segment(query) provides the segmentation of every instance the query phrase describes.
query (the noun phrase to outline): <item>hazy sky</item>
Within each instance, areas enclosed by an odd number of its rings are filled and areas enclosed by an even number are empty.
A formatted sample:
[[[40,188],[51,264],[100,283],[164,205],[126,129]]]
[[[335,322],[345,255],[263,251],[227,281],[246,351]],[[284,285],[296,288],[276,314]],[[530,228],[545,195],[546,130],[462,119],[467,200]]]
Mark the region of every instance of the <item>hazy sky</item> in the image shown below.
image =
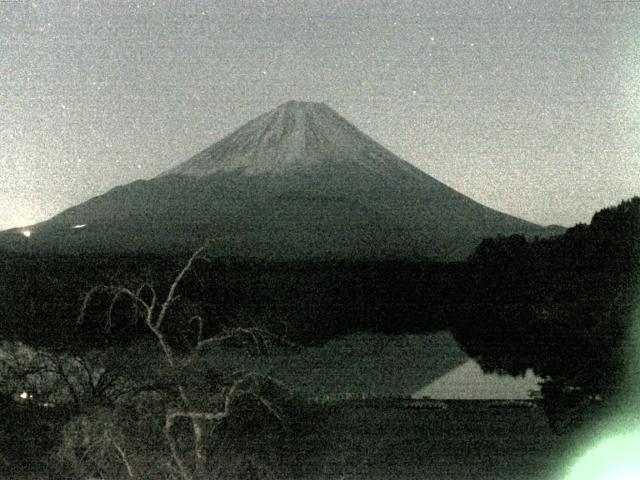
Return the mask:
[[[142,178],[149,178],[182,161],[255,116],[289,99],[323,101],[398,155],[433,176],[486,205],[542,224],[587,222],[594,211],[640,192],[640,2],[634,0],[522,1],[271,1],[43,1],[1,0],[0,11],[0,228],[34,223],[114,186]]]

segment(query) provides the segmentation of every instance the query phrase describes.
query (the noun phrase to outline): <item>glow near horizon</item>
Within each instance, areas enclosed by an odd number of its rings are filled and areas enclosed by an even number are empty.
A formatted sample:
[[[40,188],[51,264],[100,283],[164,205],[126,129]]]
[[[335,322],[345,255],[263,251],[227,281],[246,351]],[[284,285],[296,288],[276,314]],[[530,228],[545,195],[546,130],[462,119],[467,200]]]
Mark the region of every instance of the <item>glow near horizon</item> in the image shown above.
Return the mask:
[[[23,201],[16,201],[15,204],[11,205],[11,209],[8,213],[5,209],[3,213],[6,219],[5,223],[0,223],[0,231],[7,229],[17,228],[26,229],[31,226],[49,219],[54,215],[47,212],[46,209],[40,208],[35,203],[31,204]]]

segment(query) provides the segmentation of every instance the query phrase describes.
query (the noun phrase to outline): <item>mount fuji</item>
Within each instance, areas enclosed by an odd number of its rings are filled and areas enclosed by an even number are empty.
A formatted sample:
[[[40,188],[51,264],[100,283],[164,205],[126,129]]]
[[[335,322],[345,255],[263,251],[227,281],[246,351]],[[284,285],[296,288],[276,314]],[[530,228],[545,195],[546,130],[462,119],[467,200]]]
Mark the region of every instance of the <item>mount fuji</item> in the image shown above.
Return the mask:
[[[0,234],[0,247],[11,250],[44,251],[52,253],[187,253],[207,241],[214,255],[274,259],[336,258],[421,258],[462,259],[484,238],[515,233],[546,236],[545,228],[483,206],[426,174],[392,153],[363,133],[329,107],[320,103],[290,101],[250,121],[221,140],[184,162],[150,180],[140,180],[118,187],[62,212],[47,221],[28,227],[29,236],[23,235],[25,228],[9,230]]]

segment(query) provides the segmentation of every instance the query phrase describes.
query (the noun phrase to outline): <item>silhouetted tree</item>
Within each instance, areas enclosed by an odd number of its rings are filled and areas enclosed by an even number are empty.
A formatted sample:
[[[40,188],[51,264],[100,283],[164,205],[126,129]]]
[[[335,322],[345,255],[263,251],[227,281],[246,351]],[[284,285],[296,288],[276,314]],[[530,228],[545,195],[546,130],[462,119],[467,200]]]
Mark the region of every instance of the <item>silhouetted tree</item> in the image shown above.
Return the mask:
[[[474,307],[458,318],[454,325],[455,334],[467,352],[478,360],[484,368],[516,374],[529,367],[548,381],[542,388],[548,405],[556,409],[564,402],[569,410],[593,398],[612,398],[620,387],[626,362],[623,345],[631,325],[635,283],[640,276],[640,198],[636,197],[595,214],[590,225],[577,225],[558,237],[528,241],[521,236],[484,240],[469,259],[475,273],[475,287],[467,291],[466,301]]]

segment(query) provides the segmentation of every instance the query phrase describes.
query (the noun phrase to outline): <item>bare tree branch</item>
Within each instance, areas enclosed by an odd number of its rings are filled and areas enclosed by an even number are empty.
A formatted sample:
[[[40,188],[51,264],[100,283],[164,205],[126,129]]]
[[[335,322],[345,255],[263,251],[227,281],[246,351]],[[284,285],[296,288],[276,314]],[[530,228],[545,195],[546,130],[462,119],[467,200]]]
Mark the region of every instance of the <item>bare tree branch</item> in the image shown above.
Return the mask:
[[[192,322],[197,321],[198,325],[198,329],[196,343],[196,348],[201,343],[203,335],[203,322],[204,324],[202,317],[199,315],[195,315],[189,320],[189,324],[194,323]]]
[[[124,450],[111,435],[108,429],[105,433],[105,435],[112,444],[120,456],[124,464],[128,474],[130,478],[136,478],[136,475],[132,466],[128,460],[127,456]]]
[[[164,320],[168,309],[170,306],[176,299],[175,293],[177,288],[186,274],[188,272],[192,269],[194,262],[198,259],[202,259],[206,258],[202,254],[206,247],[204,246],[197,249],[189,259],[187,263],[176,277],[170,287],[169,291],[165,300],[161,307],[160,313],[154,327],[159,328]]]
[[[118,395],[134,394],[148,390],[174,388],[179,398],[179,405],[165,413],[164,433],[173,463],[182,480],[199,480],[203,478],[207,461],[204,435],[207,424],[212,423],[214,427],[231,415],[234,403],[241,398],[251,397],[279,421],[283,421],[283,412],[268,398],[261,393],[261,381],[265,380],[284,388],[284,384],[270,377],[260,376],[253,372],[236,372],[230,378],[232,384],[222,387],[220,402],[205,408],[196,407],[184,379],[177,376],[170,384],[152,383],[125,389]],[[122,286],[112,287],[101,286],[90,289],[83,300],[78,323],[82,323],[92,297],[99,292],[111,293],[106,330],[110,330],[113,311],[117,302],[123,297],[129,297],[136,309],[136,319],[142,309],[144,323],[155,338],[161,349],[164,360],[173,372],[183,371],[205,346],[217,344],[236,338],[245,339],[260,351],[264,351],[273,343],[286,341],[261,327],[244,327],[224,328],[216,335],[205,338],[204,319],[199,315],[193,315],[187,324],[197,323],[196,342],[190,353],[179,361],[163,328],[170,308],[180,297],[177,292],[186,275],[192,270],[196,261],[204,258],[202,246],[194,252],[183,267],[174,278],[163,300],[159,299],[156,289],[148,280],[133,290]],[[193,469],[188,463],[174,434],[174,426],[181,418],[189,422],[193,435]],[[112,443],[125,463],[129,477],[134,478],[134,471],[127,459],[124,449],[111,437]]]

